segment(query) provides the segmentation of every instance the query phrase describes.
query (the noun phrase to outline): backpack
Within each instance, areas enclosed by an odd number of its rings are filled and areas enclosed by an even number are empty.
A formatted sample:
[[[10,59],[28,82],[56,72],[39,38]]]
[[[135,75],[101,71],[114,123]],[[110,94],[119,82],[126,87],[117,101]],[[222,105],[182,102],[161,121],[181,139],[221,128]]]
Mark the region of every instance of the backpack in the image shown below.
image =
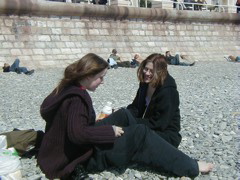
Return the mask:
[[[31,152],[31,156],[37,154],[37,152],[40,147],[42,139],[44,134],[43,131],[36,131],[32,129],[26,130],[21,130],[15,129],[12,131],[0,134],[1,135],[5,135],[7,140],[7,148],[12,147],[14,147],[16,151],[17,151],[19,156],[28,156],[29,154],[29,152]],[[33,152],[34,150],[34,154]]]

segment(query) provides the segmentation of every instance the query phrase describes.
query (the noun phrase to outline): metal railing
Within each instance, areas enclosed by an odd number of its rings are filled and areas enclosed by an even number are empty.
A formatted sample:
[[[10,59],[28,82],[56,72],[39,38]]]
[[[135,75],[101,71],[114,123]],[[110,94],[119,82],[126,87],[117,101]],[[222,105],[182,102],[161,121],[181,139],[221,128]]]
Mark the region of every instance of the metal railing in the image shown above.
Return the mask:
[[[237,8],[237,6],[229,5],[214,5],[210,4],[194,3],[178,2],[171,2],[167,1],[163,1],[161,2],[168,3],[172,3],[176,5],[176,9],[179,10],[184,10],[201,11],[209,11],[222,12],[226,12],[226,9],[231,8]]]
[[[238,8],[238,6],[230,5],[217,5],[201,3],[193,3],[183,2],[179,2],[163,0],[158,2],[160,3],[158,4],[163,3],[167,4],[167,3],[175,5],[175,9],[173,6],[173,9],[182,10],[202,11],[208,11],[223,12],[227,12],[226,9],[232,8],[230,9],[236,8],[234,9]],[[92,4],[92,0],[64,0],[68,3],[83,3]],[[134,7],[134,5],[133,0],[128,0],[128,6],[133,7]],[[111,0],[108,0],[107,5],[112,5]],[[145,0],[145,8],[147,8],[148,0]],[[138,4],[137,7],[140,7],[140,0],[138,0]],[[50,1],[52,0],[48,0],[46,1]],[[155,4],[156,6],[156,2],[155,0]],[[60,0],[59,0],[60,2],[62,1]],[[56,1],[58,0],[54,0]]]

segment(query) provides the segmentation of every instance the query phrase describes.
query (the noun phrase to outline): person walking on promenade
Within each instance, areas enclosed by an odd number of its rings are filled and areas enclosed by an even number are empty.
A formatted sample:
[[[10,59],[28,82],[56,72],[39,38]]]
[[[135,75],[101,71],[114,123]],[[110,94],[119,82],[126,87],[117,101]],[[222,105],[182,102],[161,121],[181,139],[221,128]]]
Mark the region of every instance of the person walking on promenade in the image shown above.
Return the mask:
[[[95,122],[96,117],[91,98],[87,91],[95,91],[100,84],[102,84],[108,69],[108,64],[105,60],[93,53],[89,53],[77,61],[66,67],[63,78],[50,95],[46,97],[41,106],[40,112],[42,117],[46,122],[45,133],[38,155],[37,160],[39,166],[49,179],[59,178],[62,179],[83,179],[87,176],[84,170],[91,171],[102,171],[112,167],[120,167],[135,163],[143,164],[147,166],[156,168],[160,171],[166,171],[178,176],[185,176],[194,177],[198,176],[199,172],[208,172],[212,170],[212,164],[198,161],[191,158],[167,142],[144,124],[136,124],[135,119],[130,116],[124,120],[128,124],[122,127],[115,125],[102,124],[103,121]]]
[[[240,13],[240,0],[237,0],[236,3],[237,9],[237,13]]]
[[[19,74],[23,73],[27,75],[32,75],[34,72],[34,70],[30,70],[30,71],[25,67],[19,67],[20,62],[19,58],[18,60],[17,58],[11,66],[9,64],[5,63],[4,64],[3,68],[3,72],[15,72]]]

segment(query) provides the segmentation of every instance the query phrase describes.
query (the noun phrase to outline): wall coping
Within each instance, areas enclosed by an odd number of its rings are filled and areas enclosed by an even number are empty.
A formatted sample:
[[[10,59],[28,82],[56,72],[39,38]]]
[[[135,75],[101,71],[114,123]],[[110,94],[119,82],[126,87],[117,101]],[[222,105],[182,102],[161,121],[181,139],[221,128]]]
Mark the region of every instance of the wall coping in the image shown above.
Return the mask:
[[[240,15],[235,13],[212,12],[192,11],[183,11],[172,9],[174,10],[155,8],[147,8],[129,7],[110,5],[112,6],[100,5],[87,4],[67,3],[46,1],[28,0],[0,0],[0,15],[19,15],[42,16],[68,16],[91,17],[108,18],[117,20],[132,19],[140,19],[148,21],[160,21],[164,22],[168,21],[173,22],[196,22],[223,23],[227,23],[240,24]]]

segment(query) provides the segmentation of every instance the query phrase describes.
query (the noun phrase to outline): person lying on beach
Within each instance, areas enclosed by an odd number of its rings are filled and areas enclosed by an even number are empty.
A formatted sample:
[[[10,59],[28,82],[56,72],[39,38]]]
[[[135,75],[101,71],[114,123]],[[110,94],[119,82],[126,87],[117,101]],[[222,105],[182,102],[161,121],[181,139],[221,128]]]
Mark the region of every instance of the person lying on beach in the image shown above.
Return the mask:
[[[15,73],[19,74],[23,73],[27,75],[32,75],[34,72],[34,70],[30,70],[30,71],[25,67],[19,67],[20,62],[19,58],[18,60],[17,58],[11,66],[7,63],[4,63],[3,70],[3,72],[17,72]]]

